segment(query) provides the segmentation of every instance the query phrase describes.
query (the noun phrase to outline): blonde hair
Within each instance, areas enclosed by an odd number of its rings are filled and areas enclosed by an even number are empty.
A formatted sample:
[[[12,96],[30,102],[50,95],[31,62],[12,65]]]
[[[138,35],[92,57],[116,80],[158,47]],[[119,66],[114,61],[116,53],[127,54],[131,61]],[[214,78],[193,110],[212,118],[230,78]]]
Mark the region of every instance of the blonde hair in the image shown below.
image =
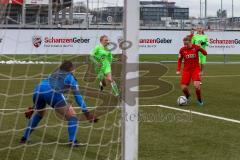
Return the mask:
[[[104,35],[103,34],[100,38],[100,43],[104,38],[108,38],[108,36]]]

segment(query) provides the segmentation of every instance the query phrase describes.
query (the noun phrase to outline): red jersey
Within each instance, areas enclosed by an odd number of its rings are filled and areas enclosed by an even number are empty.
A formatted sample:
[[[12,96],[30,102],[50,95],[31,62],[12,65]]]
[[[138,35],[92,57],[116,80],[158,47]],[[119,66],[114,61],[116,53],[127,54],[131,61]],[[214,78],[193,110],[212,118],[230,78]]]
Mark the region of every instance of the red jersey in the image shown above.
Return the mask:
[[[207,52],[203,49],[200,47],[196,45],[192,44],[192,47],[189,48],[185,46],[180,49],[179,54],[177,69],[177,71],[180,71],[181,69],[181,65],[183,58],[184,60],[184,70],[193,70],[199,68],[200,68],[199,59],[198,51],[199,53],[199,50],[202,54],[207,55]]]

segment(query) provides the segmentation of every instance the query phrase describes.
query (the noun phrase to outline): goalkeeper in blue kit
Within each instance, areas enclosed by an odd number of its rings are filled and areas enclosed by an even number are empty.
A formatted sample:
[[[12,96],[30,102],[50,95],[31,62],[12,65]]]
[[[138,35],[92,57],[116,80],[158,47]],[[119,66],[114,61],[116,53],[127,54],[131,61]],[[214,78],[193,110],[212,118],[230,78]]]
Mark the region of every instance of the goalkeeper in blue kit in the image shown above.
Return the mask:
[[[71,61],[63,61],[59,68],[56,70],[45,79],[43,80],[35,87],[33,95],[33,108],[29,108],[29,109],[25,114],[29,121],[26,129],[25,130],[20,142],[23,143],[27,142],[31,133],[37,126],[43,117],[46,111],[45,107],[47,104],[53,108],[63,118],[68,121],[68,125],[69,145],[72,146],[78,146],[79,142],[78,144],[76,137],[77,132],[78,120],[76,113],[71,105],[66,101],[65,95],[71,91],[72,91],[76,102],[81,108],[86,118],[92,122],[97,122],[98,119],[88,111],[86,104],[83,99],[80,93],[78,83],[73,74],[74,69],[73,65]]]

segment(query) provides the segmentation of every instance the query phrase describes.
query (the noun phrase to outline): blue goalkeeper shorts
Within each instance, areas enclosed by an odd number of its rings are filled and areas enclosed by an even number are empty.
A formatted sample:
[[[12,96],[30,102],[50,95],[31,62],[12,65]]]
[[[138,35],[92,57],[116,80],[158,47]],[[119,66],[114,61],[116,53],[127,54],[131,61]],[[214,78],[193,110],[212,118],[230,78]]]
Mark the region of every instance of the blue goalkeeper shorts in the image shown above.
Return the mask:
[[[67,102],[65,97],[64,97],[63,93],[59,93],[55,91],[53,91],[51,87],[48,85],[37,85],[34,90],[33,99],[34,107],[39,110],[43,109],[45,108],[47,104],[52,107],[54,108],[58,108],[67,106]]]

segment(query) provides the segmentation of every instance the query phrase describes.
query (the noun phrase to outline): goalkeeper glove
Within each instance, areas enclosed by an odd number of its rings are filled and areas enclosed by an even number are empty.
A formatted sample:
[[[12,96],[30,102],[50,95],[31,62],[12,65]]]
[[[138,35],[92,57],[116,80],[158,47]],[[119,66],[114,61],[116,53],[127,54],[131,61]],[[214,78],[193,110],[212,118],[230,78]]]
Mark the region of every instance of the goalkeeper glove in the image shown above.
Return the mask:
[[[28,107],[27,111],[24,112],[26,113],[24,113],[26,118],[29,119],[30,119],[32,115],[34,112],[34,108],[32,107]]]
[[[201,46],[206,45],[208,43],[204,42],[201,42]]]
[[[90,123],[94,122],[94,123],[98,122],[99,119],[97,118],[91,113],[87,111],[88,112],[84,112],[84,114],[87,120],[89,120]]]

